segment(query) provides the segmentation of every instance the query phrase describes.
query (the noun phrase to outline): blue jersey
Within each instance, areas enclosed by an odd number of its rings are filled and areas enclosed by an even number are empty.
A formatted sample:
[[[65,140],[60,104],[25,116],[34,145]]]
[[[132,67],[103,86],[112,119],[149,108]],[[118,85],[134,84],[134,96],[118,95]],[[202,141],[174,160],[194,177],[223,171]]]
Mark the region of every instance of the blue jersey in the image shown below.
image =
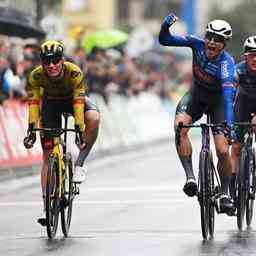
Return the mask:
[[[216,58],[214,60],[208,59],[206,55],[205,44],[204,40],[194,36],[182,36],[172,35],[169,31],[169,27],[163,24],[159,36],[159,41],[162,45],[166,46],[170,46],[191,47],[193,54],[193,71],[194,83],[195,89],[205,88],[210,91],[222,94],[224,98],[225,108],[225,118],[229,124],[233,123],[233,106],[232,106],[235,89],[236,77],[235,63],[233,58],[228,52],[224,51]]]
[[[247,66],[244,60],[236,65],[236,67],[238,78],[239,88],[238,92],[240,95],[240,93],[251,99],[256,99],[256,76],[248,72]]]

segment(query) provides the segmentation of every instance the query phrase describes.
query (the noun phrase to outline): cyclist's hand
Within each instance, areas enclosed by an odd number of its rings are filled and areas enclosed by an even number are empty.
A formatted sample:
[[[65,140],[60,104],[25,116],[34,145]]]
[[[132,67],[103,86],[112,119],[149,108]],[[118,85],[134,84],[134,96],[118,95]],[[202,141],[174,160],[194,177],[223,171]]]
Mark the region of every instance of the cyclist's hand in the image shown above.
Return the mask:
[[[27,149],[32,148],[36,140],[36,133],[32,132],[31,132],[24,138],[23,143],[24,145]]]
[[[24,138],[23,143],[24,145],[27,149],[32,148],[36,140],[36,134],[37,133],[33,132],[33,127],[34,129],[35,125],[34,123],[29,123],[28,129],[27,132],[27,136]]]
[[[236,132],[233,125],[228,125],[227,128],[227,135],[228,141],[230,145],[236,141],[237,135],[236,137]]]
[[[79,149],[82,150],[86,147],[86,144],[83,137],[83,133],[80,129],[78,125],[75,125],[76,135],[75,142]]]
[[[169,13],[164,19],[163,24],[165,24],[169,27],[173,25],[178,19],[178,17],[173,13]]]

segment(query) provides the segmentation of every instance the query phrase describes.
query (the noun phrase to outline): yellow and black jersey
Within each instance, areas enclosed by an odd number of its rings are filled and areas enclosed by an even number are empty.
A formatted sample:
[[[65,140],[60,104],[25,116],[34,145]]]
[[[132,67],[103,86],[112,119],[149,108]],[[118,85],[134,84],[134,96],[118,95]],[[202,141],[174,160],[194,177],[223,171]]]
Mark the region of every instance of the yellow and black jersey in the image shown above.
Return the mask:
[[[53,81],[48,78],[44,71],[42,66],[37,67],[30,73],[27,86],[29,101],[29,123],[37,123],[39,117],[40,103],[40,99],[44,96],[46,99],[67,100],[73,99],[73,104],[75,123],[79,125],[80,129],[84,129],[84,118],[85,96],[86,86],[84,82],[84,76],[80,68],[76,65],[70,62],[64,62],[64,74],[62,78],[57,81]]]

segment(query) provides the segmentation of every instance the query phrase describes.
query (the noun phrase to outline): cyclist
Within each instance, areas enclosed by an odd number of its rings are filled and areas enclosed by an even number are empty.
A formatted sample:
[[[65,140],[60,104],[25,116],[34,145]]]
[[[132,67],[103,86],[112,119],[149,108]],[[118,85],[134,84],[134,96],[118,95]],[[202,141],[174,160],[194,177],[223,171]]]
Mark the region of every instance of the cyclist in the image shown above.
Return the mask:
[[[208,23],[206,27],[206,33],[203,40],[193,35],[181,36],[170,33],[169,29],[178,19],[172,12],[164,18],[159,35],[159,43],[165,46],[172,46],[191,47],[193,54],[193,84],[189,91],[182,97],[177,107],[175,117],[175,132],[177,137],[178,129],[178,123],[190,124],[200,119],[206,111],[210,114],[211,122],[215,123],[219,123],[226,120],[227,122],[229,138],[232,139],[234,135],[233,120],[233,111],[232,107],[235,90],[234,86],[236,81],[234,60],[225,50],[227,43],[232,36],[232,30],[230,24],[223,20],[214,20]],[[217,166],[221,181],[220,211],[225,212],[229,212],[232,208],[232,200],[228,194],[228,190],[231,174],[231,162],[229,152],[229,145],[228,141],[224,135],[224,129],[220,128],[214,128],[213,132],[218,162]],[[186,181],[183,190],[189,196],[194,196],[197,192],[197,185],[193,170],[192,161],[192,148],[191,143],[188,137],[188,129],[182,129],[180,133],[180,144],[176,143],[176,148],[181,162],[186,174]]]
[[[256,115],[252,115],[256,113],[256,106],[255,102],[256,98],[256,36],[250,36],[245,40],[244,45],[244,60],[237,64],[236,67],[238,79],[238,88],[234,107],[235,113],[234,118],[236,122],[251,122],[256,124]],[[237,137],[235,142],[232,146],[231,154],[232,160],[232,171],[233,175],[231,184],[230,189],[231,195],[235,196],[234,195],[235,183],[235,175],[238,165],[238,160],[242,146],[243,139],[246,132],[246,128],[236,128],[236,135]]]
[[[64,46],[61,42],[53,40],[48,40],[41,45],[40,54],[41,65],[35,68],[29,75],[27,87],[28,93],[29,115],[28,133],[24,140],[24,144],[26,148],[31,148],[36,140],[36,133],[32,132],[33,128],[38,126],[39,120],[39,116],[41,125],[46,128],[61,128],[61,114],[64,112],[71,113],[75,119],[75,126],[78,131],[80,136],[79,153],[78,157],[75,163],[75,167],[73,177],[74,182],[79,183],[85,181],[85,170],[83,166],[84,162],[97,138],[100,116],[96,106],[85,96],[86,88],[84,81],[84,75],[78,66],[70,62],[64,61]],[[44,199],[45,193],[47,170],[47,159],[52,150],[47,147],[47,135],[43,134],[41,140],[43,151],[43,162],[41,174],[41,180],[42,194]],[[39,223],[44,223],[44,218],[39,218]]]

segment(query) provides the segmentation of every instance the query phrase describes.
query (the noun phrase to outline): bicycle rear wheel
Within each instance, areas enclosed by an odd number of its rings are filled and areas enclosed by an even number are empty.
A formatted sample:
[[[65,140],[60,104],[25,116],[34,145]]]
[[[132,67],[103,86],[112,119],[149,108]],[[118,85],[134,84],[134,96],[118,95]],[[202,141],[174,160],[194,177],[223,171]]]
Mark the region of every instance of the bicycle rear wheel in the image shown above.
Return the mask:
[[[50,155],[48,161],[48,168],[47,177],[45,205],[46,207],[46,222],[47,234],[50,239],[54,238],[55,237],[58,225],[59,211],[59,206],[58,185],[58,167],[56,159],[53,155]]]
[[[246,200],[247,196],[246,195],[245,176],[245,171],[248,166],[248,157],[246,149],[243,147],[241,151],[239,169],[237,183],[237,225],[239,230],[242,230],[243,228],[245,214],[246,208]]]
[[[198,194],[198,198],[200,206],[201,220],[201,229],[203,238],[207,240],[209,232],[210,203],[208,192],[208,185],[207,187],[208,181],[208,153],[203,151],[200,152],[199,169],[199,177],[198,181],[199,185]]]
[[[247,226],[250,226],[252,221],[255,195],[256,180],[255,173],[255,153],[253,149],[253,152],[250,153],[249,158],[249,162],[248,185],[248,197],[246,203],[246,220]]]
[[[70,225],[72,216],[72,211],[74,195],[73,173],[73,166],[71,154],[67,154],[65,164],[65,178],[63,182],[62,202],[61,205],[61,224],[63,233],[65,237],[67,237],[69,232]]]

